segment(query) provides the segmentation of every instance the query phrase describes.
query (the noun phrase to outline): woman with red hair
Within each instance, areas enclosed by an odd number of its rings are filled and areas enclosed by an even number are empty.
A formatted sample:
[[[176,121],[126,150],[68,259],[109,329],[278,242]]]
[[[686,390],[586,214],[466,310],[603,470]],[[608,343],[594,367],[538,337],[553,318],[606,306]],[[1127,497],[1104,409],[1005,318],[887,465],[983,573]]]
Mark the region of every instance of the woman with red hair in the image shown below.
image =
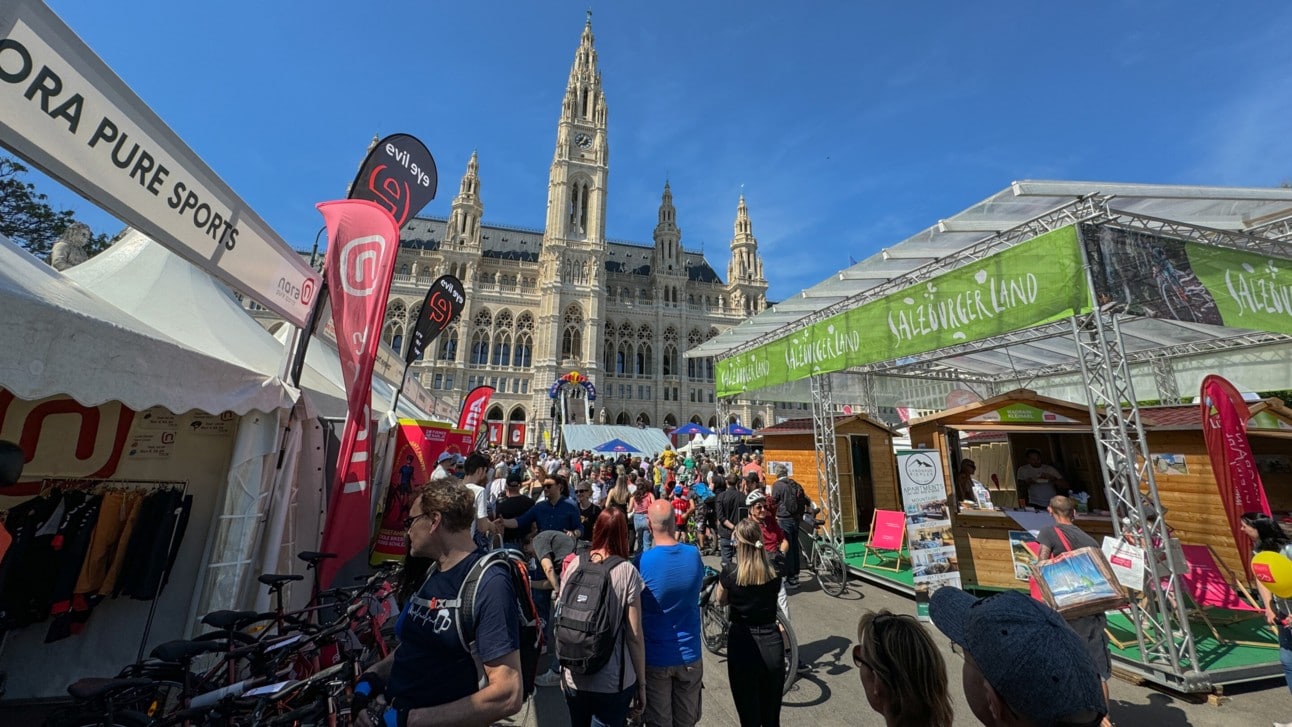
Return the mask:
[[[613,621],[620,624],[614,650],[605,665],[595,674],[576,674],[567,668],[563,670],[565,696],[573,727],[589,727],[595,718],[597,723],[613,727],[625,725],[631,706],[636,713],[644,708],[646,696],[644,639],[641,621],[642,578],[628,558],[628,532],[625,518],[617,508],[607,508],[598,517],[594,527],[590,552],[574,556],[562,573],[563,592],[585,557],[594,564],[614,560],[610,573],[611,597],[607,599]]]

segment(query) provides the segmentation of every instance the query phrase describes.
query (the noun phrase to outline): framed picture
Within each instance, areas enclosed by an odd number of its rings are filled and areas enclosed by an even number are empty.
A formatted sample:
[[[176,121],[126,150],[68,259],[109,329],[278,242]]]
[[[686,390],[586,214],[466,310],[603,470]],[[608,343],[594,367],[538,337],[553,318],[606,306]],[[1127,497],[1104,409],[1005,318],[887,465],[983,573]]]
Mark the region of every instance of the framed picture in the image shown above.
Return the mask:
[[[1031,566],[1031,570],[1047,603],[1067,619],[1099,613],[1125,605],[1127,598],[1125,590],[1117,580],[1099,548],[1086,547],[1065,553],[1051,559],[1040,561]]]

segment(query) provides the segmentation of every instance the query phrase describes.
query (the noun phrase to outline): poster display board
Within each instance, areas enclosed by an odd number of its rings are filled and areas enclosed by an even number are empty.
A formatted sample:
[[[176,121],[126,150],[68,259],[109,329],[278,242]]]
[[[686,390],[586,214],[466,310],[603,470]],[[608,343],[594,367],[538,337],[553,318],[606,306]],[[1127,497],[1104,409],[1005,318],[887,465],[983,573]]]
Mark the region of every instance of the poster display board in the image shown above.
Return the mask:
[[[406,419],[400,419],[395,432],[396,442],[391,478],[385,495],[384,504],[378,515],[370,562],[374,566],[386,561],[402,560],[406,552],[404,522],[411,507],[413,493],[426,484],[435,468],[438,456],[445,451],[465,455],[471,452],[472,432],[457,430],[445,423]]]
[[[929,595],[942,586],[961,587],[959,565],[953,537],[944,476],[940,458],[936,450],[908,450],[896,452],[896,457],[906,523],[908,545],[911,557],[918,619],[928,621]]]

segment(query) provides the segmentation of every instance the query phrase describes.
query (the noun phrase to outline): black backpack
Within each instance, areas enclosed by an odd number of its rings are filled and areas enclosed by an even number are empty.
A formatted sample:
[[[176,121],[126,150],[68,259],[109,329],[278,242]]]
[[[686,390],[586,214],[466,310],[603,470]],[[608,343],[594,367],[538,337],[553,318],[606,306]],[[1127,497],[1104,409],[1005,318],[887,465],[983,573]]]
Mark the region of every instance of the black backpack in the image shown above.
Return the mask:
[[[807,502],[807,498],[802,486],[793,479],[787,478],[786,481],[789,500],[785,505],[787,511],[793,518],[797,519],[801,517],[805,510]]]
[[[561,666],[576,674],[584,675],[597,673],[609,662],[620,635],[626,608],[617,620],[612,617],[611,602],[616,599],[611,580],[611,571],[625,560],[613,555],[600,562],[592,562],[586,551],[581,553],[578,567],[561,588],[553,631],[557,658]]]
[[[544,646],[544,636],[540,618],[532,596],[527,565],[517,550],[495,550],[487,553],[474,564],[459,589],[455,627],[462,647],[475,656],[476,637],[475,604],[481,580],[489,567],[506,567],[511,577],[519,618],[519,648],[523,693],[524,698],[528,699],[534,691],[538,662]],[[434,561],[427,578],[436,571]]]

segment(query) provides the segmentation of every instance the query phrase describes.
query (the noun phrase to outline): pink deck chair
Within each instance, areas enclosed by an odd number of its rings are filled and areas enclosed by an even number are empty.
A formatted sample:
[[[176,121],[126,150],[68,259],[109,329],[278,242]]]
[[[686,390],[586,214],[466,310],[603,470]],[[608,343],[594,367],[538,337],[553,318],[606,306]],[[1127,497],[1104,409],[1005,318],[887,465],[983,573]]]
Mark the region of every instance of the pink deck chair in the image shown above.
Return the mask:
[[[1247,588],[1223,562],[1209,545],[1197,545],[1181,544],[1188,569],[1182,576],[1182,582],[1192,599],[1201,607],[1236,612],[1230,623],[1256,615],[1263,614],[1264,608]]]

